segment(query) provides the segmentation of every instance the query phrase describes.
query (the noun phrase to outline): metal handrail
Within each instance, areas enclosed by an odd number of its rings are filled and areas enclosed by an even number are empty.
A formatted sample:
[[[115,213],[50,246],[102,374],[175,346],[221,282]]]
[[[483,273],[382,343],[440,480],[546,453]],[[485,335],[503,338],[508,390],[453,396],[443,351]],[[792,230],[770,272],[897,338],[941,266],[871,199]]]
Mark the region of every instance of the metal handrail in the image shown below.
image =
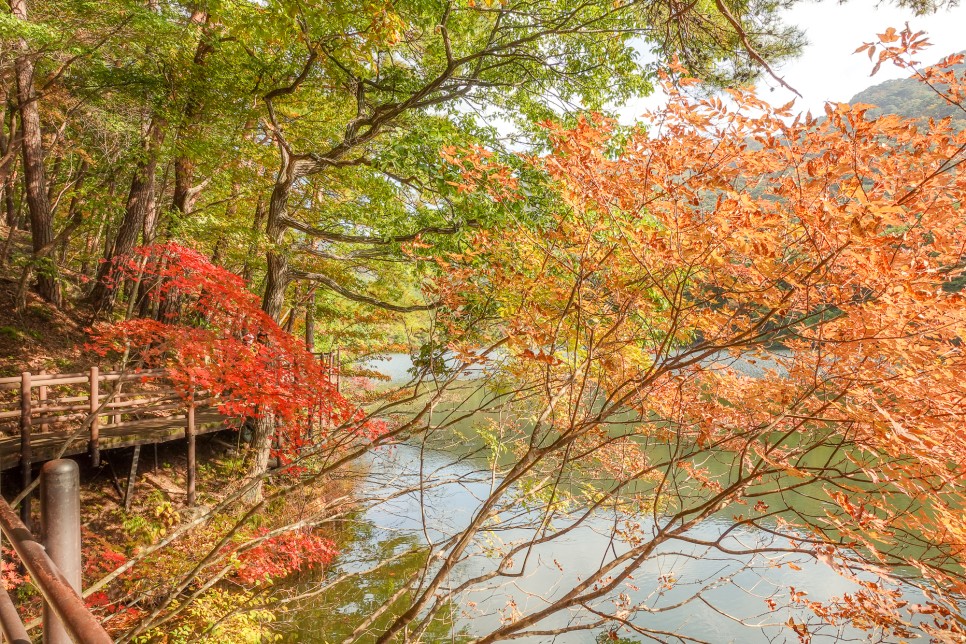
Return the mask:
[[[0,584],[0,629],[5,637],[5,641],[14,644],[32,644],[31,639],[10,596],[4,587]]]
[[[35,539],[5,499],[0,498],[0,530],[9,541],[49,607],[59,619],[74,642],[89,644],[112,644],[113,640],[87,607],[84,601],[55,563],[50,558],[45,547]],[[24,638],[26,632],[9,596],[4,592],[6,599],[0,594],[0,618],[5,635],[14,642]]]

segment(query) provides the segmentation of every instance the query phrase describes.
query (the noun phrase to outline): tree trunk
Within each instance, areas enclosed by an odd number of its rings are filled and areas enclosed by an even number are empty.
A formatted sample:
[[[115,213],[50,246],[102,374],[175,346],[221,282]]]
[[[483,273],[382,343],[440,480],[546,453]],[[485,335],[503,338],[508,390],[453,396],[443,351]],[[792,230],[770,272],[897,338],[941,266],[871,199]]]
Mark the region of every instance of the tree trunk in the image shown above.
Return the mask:
[[[197,193],[192,190],[194,175],[194,162],[186,156],[182,155],[174,160],[175,183],[172,206],[174,210],[184,214],[189,214],[193,208]]]
[[[18,215],[15,200],[15,195],[17,175],[16,171],[12,171],[5,179],[4,184],[4,202],[6,222],[8,226],[12,229],[16,228],[18,224]]]
[[[58,243],[65,248],[73,232],[79,228],[83,222],[83,214],[79,207],[80,195],[79,197],[88,168],[88,161],[83,161],[74,180],[74,191],[67,221],[61,231],[44,247],[34,250],[32,263],[27,264],[24,268],[15,298],[15,306],[18,311],[23,310],[26,305],[26,289],[29,278],[35,265],[50,258],[56,254]]]
[[[276,323],[280,320],[286,289],[289,281],[288,260],[284,253],[278,252],[286,229],[283,222],[287,209],[287,203],[291,189],[297,177],[295,170],[286,152],[283,149],[281,167],[274,186],[269,204],[266,232],[269,244],[265,291],[263,297],[262,308]],[[276,421],[271,413],[263,413],[256,420],[255,437],[253,441],[253,448],[255,455],[250,473],[252,477],[259,477],[266,471],[271,447],[275,434]],[[262,483],[259,479],[248,496],[248,500],[257,502],[262,496]]]
[[[215,242],[211,258],[211,263],[216,265],[220,265],[222,261],[222,248],[224,244],[224,237],[220,236]]]
[[[73,192],[68,210],[67,223],[61,242],[60,257],[60,263],[63,265],[66,261],[67,252],[71,233],[66,229],[74,230],[78,229],[83,222],[83,214],[80,208],[81,198],[83,187],[89,167],[88,161],[82,161],[77,174],[74,180],[72,191]]]
[[[151,192],[149,204],[142,227],[142,241],[145,246],[153,244],[157,240],[158,216],[154,191]],[[152,305],[149,293],[153,288],[158,288],[159,284],[157,279],[140,279],[136,295],[138,303],[139,317],[150,317]],[[162,182],[161,191],[165,190],[166,177]]]
[[[106,241],[109,236],[109,222],[107,216],[102,216],[93,237],[89,239],[81,268],[81,273],[86,276],[90,274],[90,262],[94,261],[99,252],[102,236],[105,241],[105,254],[111,245]],[[115,176],[111,175],[108,181],[107,199],[108,203],[113,203],[117,187],[117,181]]]
[[[49,244],[54,238],[52,215],[47,192],[47,183],[44,166],[44,155],[41,126],[38,103],[34,88],[34,64],[30,57],[26,41],[21,39],[18,44],[20,54],[15,63],[22,136],[22,149],[25,195],[30,216],[32,241],[32,246],[35,253]],[[38,267],[38,293],[45,299],[59,306],[61,301],[61,294],[56,274],[51,266]],[[11,0],[11,8],[13,15],[21,20],[27,21],[26,0]]]
[[[142,223],[141,232],[143,244],[148,245],[154,243],[157,235],[158,215],[156,197],[153,182],[146,194],[147,202],[144,211],[144,217]],[[161,189],[165,188],[163,181]]]
[[[53,203],[56,192],[57,182],[61,169],[63,158],[61,155],[56,155],[54,159],[49,176],[49,182],[47,188],[47,199],[49,203]]]
[[[252,282],[253,274],[253,263],[252,258],[256,256],[257,244],[253,241],[249,247],[249,251],[242,270],[242,277],[246,283]],[[262,226],[265,215],[263,201],[259,196],[256,206],[252,225],[253,237],[257,238],[261,233]]]
[[[0,97],[0,190],[4,192],[5,215],[7,227],[16,227],[16,213],[13,198],[16,182],[16,169],[21,143],[19,139],[19,134],[16,130],[16,110],[7,111],[7,106],[9,95],[7,88],[3,86]]]
[[[272,444],[275,436],[276,424],[274,414],[260,414],[255,420],[254,434],[252,441],[253,460],[249,471],[252,478],[260,477],[267,471]],[[261,500],[262,496],[263,480],[259,478],[254,482],[250,491],[245,496],[242,502],[255,503]]]
[[[172,205],[173,209],[183,214],[190,214],[200,192],[194,188],[194,178],[195,164],[188,154],[180,152],[174,161],[175,182]],[[193,9],[190,19],[193,24],[204,24],[204,30],[198,43],[193,61],[196,70],[200,70],[205,65],[207,56],[213,49],[208,39],[209,14],[201,9]],[[183,119],[178,130],[178,142],[190,135],[200,121],[202,114],[202,104],[196,94],[191,94],[187,98],[183,114]]]
[[[266,233],[270,246],[267,255],[266,282],[262,306],[263,311],[278,322],[283,309],[285,291],[289,283],[288,260],[285,254],[279,251],[285,230],[283,219],[287,210],[287,202],[293,181],[288,176],[287,171],[279,179],[274,186],[269,206],[268,219]]]
[[[149,276],[148,278],[140,280],[136,296],[139,308],[139,317],[157,319],[159,300],[151,296],[151,292],[160,290],[162,283],[160,278],[156,276]],[[163,232],[159,233],[160,217],[153,194],[152,201],[143,225],[142,236],[144,246],[156,244],[158,239],[162,234],[166,238],[170,238],[170,227],[173,222],[172,218],[167,218],[168,229]],[[171,165],[167,165],[157,193],[164,194],[167,189],[169,172]],[[161,260],[166,264],[167,259]]]
[[[316,301],[316,296],[315,289],[312,288],[307,299],[305,315],[305,338],[306,348],[310,353],[314,353],[315,349],[315,318],[314,320]]]
[[[156,318],[160,321],[165,322],[172,322],[176,321],[180,314],[180,295],[177,289],[171,287],[165,294],[163,298],[157,303],[157,314]]]
[[[116,290],[108,281],[114,258],[128,253],[135,247],[138,237],[143,234],[144,223],[155,216],[155,183],[159,152],[165,136],[165,121],[159,117],[153,116],[143,142],[144,154],[137,164],[131,183],[123,220],[109,252],[105,253],[105,261],[99,267],[96,283],[88,299],[98,309],[108,309],[113,306]]]

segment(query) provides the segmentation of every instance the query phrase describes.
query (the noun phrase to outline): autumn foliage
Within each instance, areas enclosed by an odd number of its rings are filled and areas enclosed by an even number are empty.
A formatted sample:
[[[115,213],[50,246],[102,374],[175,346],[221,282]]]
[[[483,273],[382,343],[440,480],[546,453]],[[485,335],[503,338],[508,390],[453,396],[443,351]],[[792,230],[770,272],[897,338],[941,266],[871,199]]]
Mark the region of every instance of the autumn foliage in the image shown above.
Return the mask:
[[[324,417],[338,423],[349,418],[354,412],[330,381],[326,366],[307,351],[303,342],[281,329],[260,307],[258,297],[249,291],[240,277],[210,262],[204,255],[172,241],[165,244],[138,248],[129,255],[115,260],[113,280],[150,284],[146,297],[158,306],[160,319],[138,318],[98,325],[93,334],[93,347],[99,354],[128,355],[148,368],[163,367],[185,398],[212,398],[219,411],[228,418],[241,419],[272,415],[284,430],[279,435],[280,454],[290,456],[307,442],[310,423]]]
[[[337,553],[334,542],[310,531],[291,531],[267,538],[238,555],[238,564],[237,577],[241,583],[249,585],[281,578],[297,571],[317,568],[330,563]]]
[[[854,582],[859,589],[828,601],[812,601],[792,586],[783,601],[810,610],[822,624],[844,623],[902,638],[920,629],[940,641],[961,641],[966,634],[957,608],[966,591],[963,574],[966,536],[961,502],[966,491],[966,300],[963,290],[966,244],[965,133],[946,120],[925,122],[870,114],[870,105],[827,104],[824,115],[794,115],[791,104],[776,109],[746,89],[729,89],[727,99],[689,97],[695,79],[665,80],[668,107],[646,115],[647,126],[628,133],[598,114],[584,118],[574,127],[546,123],[552,151],[530,161],[559,198],[549,228],[479,233],[471,250],[451,257],[438,289],[452,316],[451,330],[470,312],[493,321],[488,330],[458,335],[451,348],[468,353],[486,336],[505,339],[516,376],[545,390],[547,410],[535,428],[533,459],[567,464],[565,449],[593,455],[610,476],[663,480],[680,475],[705,490],[699,500],[680,501],[660,533],[639,536],[629,553],[681,537],[695,521],[735,504],[735,526],[749,525],[789,539],[784,551],[808,554]],[[464,190],[481,190],[497,201],[526,201],[526,194],[476,149],[448,156],[465,173]],[[867,50],[904,67],[924,42],[918,33],[889,31]],[[954,55],[919,75],[952,102],[962,103],[966,82],[952,70],[963,57]],[[622,439],[600,428],[632,409],[645,421]],[[659,440],[679,451],[664,464],[637,445]],[[804,513],[795,500],[802,489],[821,496],[821,511]],[[496,634],[506,637],[534,623],[530,615],[506,621]],[[902,601],[896,584],[917,586],[922,603]],[[711,449],[732,459],[722,472],[706,465]],[[783,491],[782,508],[763,502],[764,488]],[[803,642],[810,638],[807,625],[790,619],[789,626]],[[598,586],[614,590],[618,573],[612,568]],[[568,606],[563,602],[535,613],[542,620]],[[568,600],[576,606],[595,597],[589,590]],[[492,176],[502,185],[480,188]]]

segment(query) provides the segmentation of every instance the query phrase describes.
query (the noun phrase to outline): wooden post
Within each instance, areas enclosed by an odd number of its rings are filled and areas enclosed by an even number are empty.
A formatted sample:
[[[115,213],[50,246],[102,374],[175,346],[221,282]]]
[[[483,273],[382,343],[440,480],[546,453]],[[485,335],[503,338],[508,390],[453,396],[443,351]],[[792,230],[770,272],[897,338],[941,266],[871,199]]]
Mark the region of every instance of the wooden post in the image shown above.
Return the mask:
[[[120,408],[116,407],[112,416],[112,424],[117,425],[121,423],[122,419],[122,415],[120,412]],[[120,395],[122,391],[122,382],[119,378],[116,383],[115,391],[115,395],[114,402],[120,402]]]
[[[22,489],[26,489],[32,482],[31,470],[32,466],[31,439],[31,374],[23,371],[21,385],[21,407],[20,430],[21,435],[20,458],[22,481]],[[27,494],[21,502],[21,518],[26,527],[31,528],[30,515],[31,495]]]
[[[334,364],[333,368],[335,369],[336,377],[336,389],[337,393],[341,393],[341,348],[337,348],[335,353],[334,360]]]
[[[99,417],[97,413],[99,406],[99,370],[97,366],[90,367],[90,414],[93,416],[90,427],[90,436],[89,449],[93,466],[100,467],[99,437]]]
[[[39,399],[38,408],[40,414],[44,415],[43,409],[46,405],[48,390],[46,385],[39,386],[38,399]],[[50,426],[46,423],[41,423],[41,432],[47,432]],[[45,374],[46,376],[46,370],[40,370],[39,373],[42,381]]]
[[[189,507],[195,505],[196,477],[196,452],[195,429],[195,406],[194,397],[192,392],[189,399],[189,405],[187,411],[187,421],[185,433],[188,445],[187,452],[187,503]]]
[[[131,465],[124,498],[124,507],[125,511],[130,511],[133,498],[139,461],[139,457],[141,449],[141,445],[135,445]]]
[[[119,504],[123,503],[125,496],[125,492],[121,485],[112,462],[109,458],[104,458],[103,460],[107,465],[111,478],[111,482],[117,493],[118,494]]]

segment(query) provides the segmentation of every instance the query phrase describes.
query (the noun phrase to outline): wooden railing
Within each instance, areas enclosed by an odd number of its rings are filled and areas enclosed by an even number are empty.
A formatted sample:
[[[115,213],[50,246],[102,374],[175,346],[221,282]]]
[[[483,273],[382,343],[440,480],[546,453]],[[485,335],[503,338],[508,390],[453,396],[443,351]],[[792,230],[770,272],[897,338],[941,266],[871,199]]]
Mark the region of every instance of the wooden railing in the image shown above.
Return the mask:
[[[337,347],[335,350],[327,352],[313,352],[313,355],[317,357],[322,364],[326,366],[330,384],[334,385],[337,391],[341,391],[341,350]]]
[[[134,386],[147,383],[160,384],[164,374],[163,369],[122,372],[113,371],[100,372],[98,367],[93,367],[86,373],[51,374],[23,372],[20,376],[0,378],[0,391],[15,391],[17,396],[5,396],[4,404],[0,406],[0,430],[6,433],[19,432],[24,442],[25,451],[29,452],[30,434],[38,430],[44,432],[75,428],[79,423],[96,414],[90,424],[90,446],[92,458],[98,459],[100,429],[120,427],[131,420],[131,416],[170,411],[183,407],[171,386],[149,389],[138,387],[131,391],[124,391],[126,382]],[[105,385],[113,382],[112,392]]]
[[[73,445],[85,440],[94,467],[100,466],[102,448],[136,445],[173,439],[171,432],[183,430],[188,443],[187,498],[189,506],[194,504],[196,471],[195,440],[199,424],[210,427],[222,421],[211,407],[212,399],[207,392],[199,390],[186,397],[174,388],[162,369],[115,371],[91,367],[88,371],[77,373],[24,372],[18,376],[0,378],[0,449],[0,459],[16,456],[16,462],[6,461],[3,467],[19,465],[24,490],[32,483],[33,463],[85,451]],[[338,391],[341,387],[340,350],[313,354],[327,367],[329,381]],[[20,508],[24,523],[29,524],[29,496]],[[9,443],[19,436],[19,449]],[[136,448],[131,477],[136,472]]]
[[[81,531],[78,465],[72,460],[56,460],[46,463],[41,473],[43,540],[39,541],[19,519],[5,499],[0,498],[0,529],[44,600],[43,622],[43,641],[47,644],[65,644],[81,642],[85,644],[109,644],[113,641],[95,616],[90,612],[81,596]],[[32,640],[10,595],[0,585],[0,628],[6,641],[16,644],[29,644]]]
[[[88,372],[51,374],[23,372],[20,376],[0,378],[0,432],[7,436],[20,435],[19,462],[24,489],[31,484],[34,459],[34,442],[46,436],[58,436],[65,444],[86,439],[93,466],[99,466],[104,433],[130,435],[162,423],[169,425],[182,422],[189,443],[188,484],[188,504],[194,503],[194,444],[196,407],[211,403],[204,392],[197,392],[187,402],[165,378],[165,370],[100,371],[99,367],[91,367]],[[25,500],[22,512],[25,523],[29,523],[29,504]],[[74,436],[86,421],[88,426],[83,436]],[[51,456],[46,454],[39,460],[47,460]]]

